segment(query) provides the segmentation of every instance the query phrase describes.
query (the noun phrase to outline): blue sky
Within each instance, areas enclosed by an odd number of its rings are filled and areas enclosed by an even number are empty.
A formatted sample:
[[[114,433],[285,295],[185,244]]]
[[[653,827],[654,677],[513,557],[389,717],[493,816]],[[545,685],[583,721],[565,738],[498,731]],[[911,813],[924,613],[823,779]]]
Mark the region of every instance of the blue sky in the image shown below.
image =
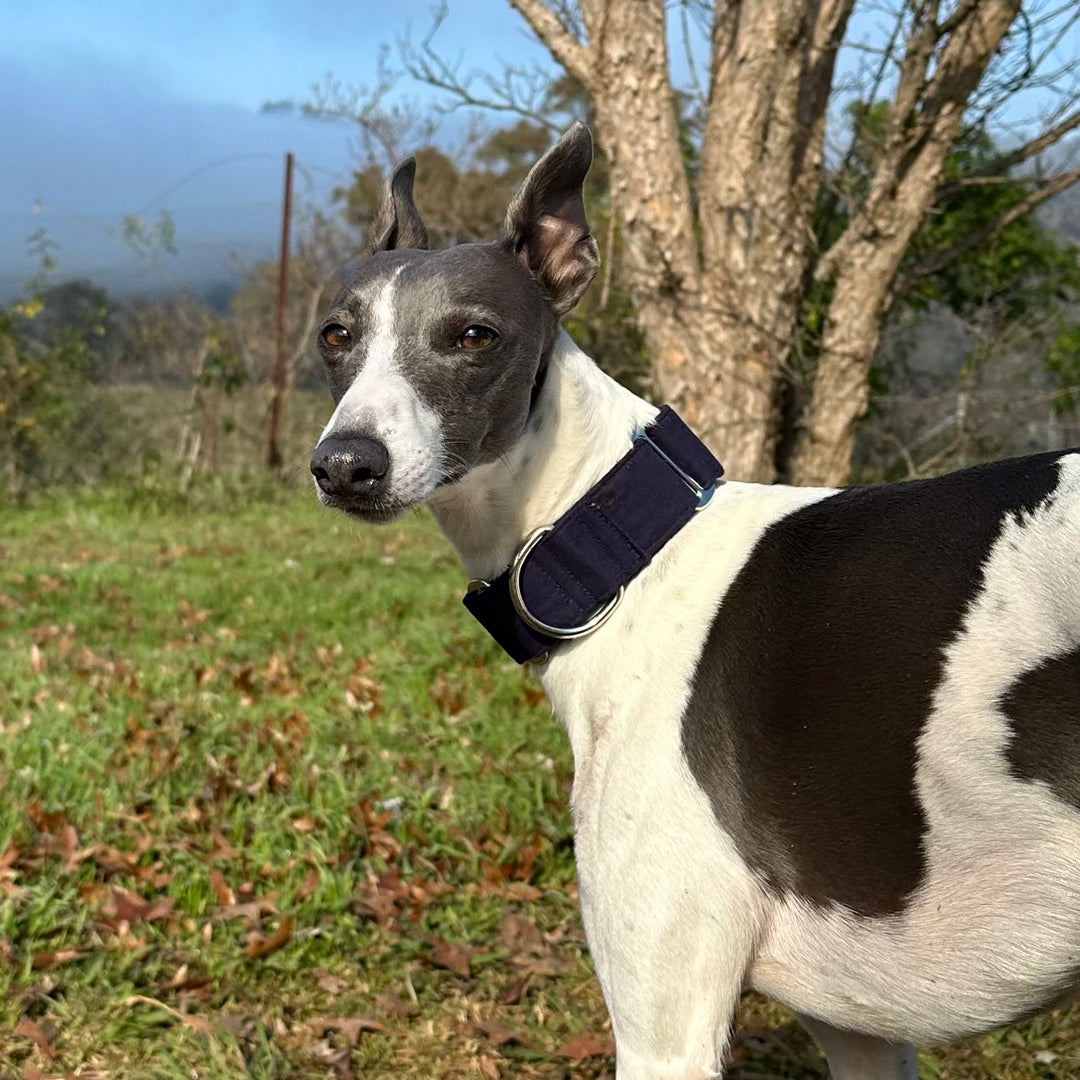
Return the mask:
[[[431,24],[432,0],[397,0],[393,3],[289,0],[156,2],[63,0],[7,1],[0,33],[0,128],[5,146],[0,174],[0,298],[10,296],[36,269],[25,249],[25,238],[41,225],[58,244],[61,275],[91,275],[116,288],[153,287],[229,271],[233,254],[249,262],[274,252],[284,151],[295,150],[301,170],[297,185],[302,198],[323,202],[330,188],[346,179],[355,156],[348,127],[259,112],[264,102],[304,98],[327,73],[358,84],[372,82],[379,45],[396,41],[411,26],[418,35]],[[498,64],[499,60],[547,59],[505,0],[456,0],[437,40],[466,67]],[[151,218],[164,206],[175,216],[181,257],[154,271],[141,264],[116,235],[122,216],[137,212]],[[422,101],[424,88],[402,81],[400,95]]]
[[[410,27],[416,39],[432,24],[433,0],[160,0],[0,0],[0,303],[18,292],[37,267],[24,246],[26,238],[41,226],[57,244],[61,276],[91,276],[114,290],[154,289],[236,275],[236,263],[270,257],[276,248],[283,154],[293,149],[299,162],[298,192],[301,199],[324,204],[332,187],[346,181],[356,156],[349,126],[260,113],[265,102],[305,98],[329,72],[345,82],[371,83],[380,45],[395,44]],[[506,0],[449,0],[449,15],[436,40],[441,51],[471,68],[499,71],[505,61],[551,63]],[[124,214],[138,213],[152,219],[164,207],[175,217],[180,256],[148,269],[117,235]],[[878,39],[888,30],[880,6],[866,5],[852,22],[852,36]],[[1011,107],[1018,128],[1006,138],[1020,138],[1040,100],[1031,93]],[[1080,27],[1074,27],[1057,46],[1062,59],[1080,55]],[[432,92],[403,78],[398,95],[422,103]],[[870,61],[858,49],[841,54],[841,76]],[[673,31],[673,65],[685,72],[677,26]]]

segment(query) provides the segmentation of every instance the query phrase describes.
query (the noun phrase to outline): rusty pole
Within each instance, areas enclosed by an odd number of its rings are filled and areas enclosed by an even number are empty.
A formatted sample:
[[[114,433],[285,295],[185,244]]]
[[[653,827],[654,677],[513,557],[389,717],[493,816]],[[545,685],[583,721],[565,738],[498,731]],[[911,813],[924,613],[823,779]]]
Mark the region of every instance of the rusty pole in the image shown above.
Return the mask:
[[[285,175],[278,280],[275,359],[271,375],[271,393],[269,422],[268,467],[274,471],[279,471],[283,463],[281,448],[281,426],[286,388],[285,338],[288,270],[289,257],[294,156],[292,152],[287,152],[285,162]]]

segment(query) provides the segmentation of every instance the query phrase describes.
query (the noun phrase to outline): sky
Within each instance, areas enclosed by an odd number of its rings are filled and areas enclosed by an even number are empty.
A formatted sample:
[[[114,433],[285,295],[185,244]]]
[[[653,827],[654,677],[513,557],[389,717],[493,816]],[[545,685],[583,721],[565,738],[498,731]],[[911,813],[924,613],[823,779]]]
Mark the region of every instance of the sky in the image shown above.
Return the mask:
[[[261,111],[265,103],[305,100],[328,73],[347,83],[372,84],[381,45],[394,45],[409,31],[417,41],[432,24],[435,0],[104,0],[0,0],[0,303],[22,292],[38,266],[25,241],[40,228],[56,246],[57,278],[88,276],[114,291],[164,291],[178,286],[237,280],[238,267],[276,254],[284,153],[291,149],[298,156],[297,193],[300,204],[326,205],[332,187],[347,182],[358,156],[349,126]],[[506,0],[449,0],[449,13],[435,43],[442,54],[460,59],[461,68],[499,71],[505,63],[552,63]],[[119,236],[124,215],[137,214],[152,222],[163,209],[174,217],[179,255],[147,264]],[[889,31],[880,4],[859,6],[848,36],[872,41]],[[855,47],[841,53],[838,82],[854,80],[859,65],[877,62]],[[423,106],[435,93],[404,77],[394,93]],[[672,61],[677,79],[687,73],[678,26],[672,29]],[[1079,25],[1057,43],[1062,58],[1080,57]],[[1024,113],[1039,109],[1029,95],[1016,103],[1017,130],[1010,138],[1023,135]],[[444,130],[464,132],[465,120],[449,119]]]
[[[235,276],[237,264],[273,256],[277,246],[284,153],[296,153],[299,200],[324,205],[333,186],[347,181],[357,153],[349,126],[261,112],[264,104],[288,99],[303,101],[329,72],[348,83],[371,84],[381,44],[394,43],[411,28],[417,38],[432,24],[433,0],[320,0],[215,0],[137,2],[133,0],[0,0],[0,302],[17,294],[38,268],[25,239],[42,227],[56,246],[59,277],[88,276],[117,291],[166,289],[175,285]],[[436,40],[449,55],[460,56],[464,69],[510,60],[548,59],[505,0],[455,0]],[[124,215],[137,214],[152,222],[163,208],[175,218],[179,257],[163,256],[152,266],[133,253],[119,234]],[[424,102],[426,90],[403,79],[398,96]]]

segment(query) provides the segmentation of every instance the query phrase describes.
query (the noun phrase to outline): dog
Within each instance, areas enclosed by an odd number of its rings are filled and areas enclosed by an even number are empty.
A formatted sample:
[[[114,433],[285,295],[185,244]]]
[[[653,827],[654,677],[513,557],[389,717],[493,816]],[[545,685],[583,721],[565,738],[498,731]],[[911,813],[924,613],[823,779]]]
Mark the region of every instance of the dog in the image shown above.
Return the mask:
[[[834,1080],[914,1080],[914,1044],[941,1043],[1007,1023],[1050,1005],[1080,981],[1080,453],[1048,453],[901,484],[829,490],[723,482],[717,463],[668,408],[659,410],[605,376],[558,324],[586,290],[599,264],[581,193],[593,152],[589,130],[576,124],[534,166],[509,206],[500,239],[432,252],[412,195],[415,166],[410,159],[394,172],[374,248],[324,318],[318,339],[336,406],[310,463],[320,500],[362,521],[381,522],[426,503],[473,579],[465,602],[516,659],[531,658],[573,748],[575,847],[584,927],[613,1025],[618,1080],[698,1080],[720,1076],[739,994],[751,987],[792,1007],[825,1051]]]

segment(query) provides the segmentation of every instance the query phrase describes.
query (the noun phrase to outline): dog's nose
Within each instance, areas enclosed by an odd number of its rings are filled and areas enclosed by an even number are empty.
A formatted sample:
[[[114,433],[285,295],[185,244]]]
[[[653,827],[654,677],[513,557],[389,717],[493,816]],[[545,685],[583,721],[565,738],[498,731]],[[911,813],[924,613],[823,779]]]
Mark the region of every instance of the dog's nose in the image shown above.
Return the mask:
[[[389,456],[386,446],[375,438],[353,435],[332,435],[323,439],[316,447],[311,460],[310,469],[320,489],[328,495],[345,499],[373,494],[389,470]]]

